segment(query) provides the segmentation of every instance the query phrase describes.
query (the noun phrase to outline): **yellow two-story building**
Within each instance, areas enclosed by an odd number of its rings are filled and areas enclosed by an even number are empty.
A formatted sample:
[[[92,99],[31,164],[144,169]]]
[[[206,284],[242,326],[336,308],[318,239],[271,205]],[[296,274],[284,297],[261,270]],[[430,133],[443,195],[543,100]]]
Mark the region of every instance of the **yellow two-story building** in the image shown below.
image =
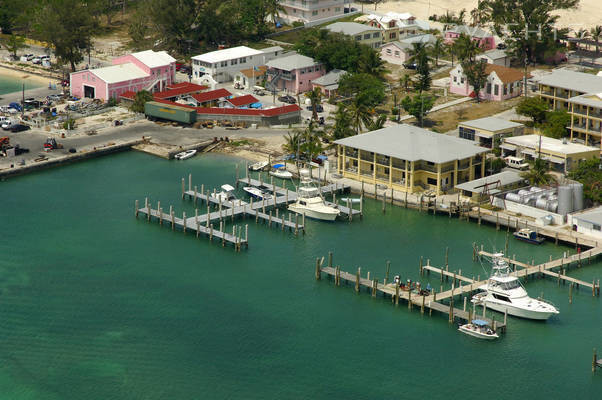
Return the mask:
[[[395,190],[412,193],[432,189],[437,195],[453,190],[456,185],[484,176],[485,168],[485,155],[489,150],[462,139],[437,133],[407,124],[398,125],[334,141],[338,148],[338,156],[337,165],[338,173],[345,177],[373,184],[383,184]]]
[[[577,96],[570,98],[570,105],[571,123],[570,127],[571,135],[571,139],[582,139],[586,145],[595,145],[601,148],[602,153],[602,93]]]
[[[569,99],[586,94],[597,93],[602,93],[602,77],[591,74],[567,70],[563,69],[559,69],[538,79],[539,97],[548,103],[551,110],[570,110]]]

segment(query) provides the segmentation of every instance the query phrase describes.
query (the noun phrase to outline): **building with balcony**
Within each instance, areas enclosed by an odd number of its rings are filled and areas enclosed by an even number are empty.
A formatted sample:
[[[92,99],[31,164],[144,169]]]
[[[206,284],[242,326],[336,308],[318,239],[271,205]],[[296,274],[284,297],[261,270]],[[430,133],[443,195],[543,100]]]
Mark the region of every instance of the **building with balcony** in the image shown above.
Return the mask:
[[[380,29],[382,33],[382,38],[384,43],[393,41],[418,34],[421,30],[428,30],[428,23],[417,21],[413,15],[408,13],[403,13],[389,12],[383,15],[375,13],[364,17],[361,17],[369,26]]]
[[[585,145],[592,145],[600,147],[602,157],[602,93],[597,94],[589,94],[572,97],[569,100],[569,113],[571,116],[571,122],[570,126],[571,140],[576,139],[583,140]]]
[[[444,32],[444,39],[445,43],[450,44],[454,42],[461,34],[465,34],[472,38],[473,41],[477,42],[478,46],[485,51],[495,49],[495,41],[494,36],[492,33],[478,27],[475,27],[463,25],[458,25],[450,28]]]
[[[328,31],[336,33],[340,33],[347,36],[360,43],[376,49],[380,47],[383,41],[380,29],[366,25],[354,22],[336,22],[325,27]]]
[[[440,134],[407,124],[402,124],[334,141],[337,145],[338,155],[337,165],[338,173],[345,177],[372,184],[382,184],[395,190],[412,193],[431,189],[438,195],[453,189],[459,184],[484,176],[485,168],[485,155],[489,150],[462,139]]]
[[[501,101],[520,96],[522,92],[523,71],[498,65],[486,63],[485,71],[488,76],[486,85],[479,91],[479,98],[494,101]],[[459,64],[450,71],[450,92],[458,95],[476,97],[473,86],[469,84],[468,80],[464,72],[462,65]]]
[[[587,94],[602,93],[602,77],[590,74],[562,69],[558,69],[549,74],[545,75],[538,79],[538,93],[540,98],[547,102],[551,110],[570,110],[569,99],[575,97]]]
[[[309,57],[298,54],[294,54],[286,57],[275,59],[267,63],[267,83],[266,85],[269,90],[284,91],[288,93],[297,94],[312,90],[312,81],[321,77],[327,72],[325,66]]]
[[[492,148],[497,148],[501,142],[502,138],[510,136],[518,136],[524,134],[524,125],[522,124],[494,117],[487,117],[459,123],[458,128],[459,137],[465,139],[473,141],[483,147]]]
[[[534,160],[539,157],[549,163],[549,167],[557,171],[566,173],[576,168],[583,160],[596,159],[599,157],[599,148],[587,146],[577,143],[569,142],[566,138],[561,140],[533,134],[513,137],[505,137],[500,147],[502,150],[502,156],[514,156],[523,158],[526,160]]]
[[[206,83],[209,77],[216,83],[231,82],[239,71],[264,65],[269,61],[282,55],[283,49],[278,46],[271,47],[260,50],[253,49],[245,46],[236,47],[218,50],[192,57],[192,80],[198,83]]]
[[[279,14],[279,19],[287,23],[291,24],[294,22],[310,23],[319,20],[336,17],[336,16],[344,14],[345,6],[345,0],[280,0],[280,4],[284,10]]]

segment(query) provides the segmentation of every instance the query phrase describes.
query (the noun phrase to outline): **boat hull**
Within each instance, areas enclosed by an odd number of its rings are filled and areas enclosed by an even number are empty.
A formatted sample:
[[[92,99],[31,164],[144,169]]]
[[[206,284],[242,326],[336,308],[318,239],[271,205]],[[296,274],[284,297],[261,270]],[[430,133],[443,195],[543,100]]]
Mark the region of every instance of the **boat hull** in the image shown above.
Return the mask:
[[[475,331],[462,325],[457,329],[461,332],[473,337],[485,340],[494,340],[499,338],[499,335],[496,333],[490,335],[485,333],[482,333],[478,331]]]
[[[284,172],[270,171],[269,175],[282,179],[292,179],[292,173],[291,173],[287,171]]]
[[[319,220],[328,221],[334,221],[340,213],[334,213],[322,212],[314,210],[298,207],[294,205],[290,205],[287,210],[300,214],[305,214],[306,217]]]
[[[556,313],[552,312],[544,312],[529,310],[512,306],[507,304],[502,304],[486,300],[484,300],[484,304],[485,304],[487,308],[503,313],[507,311],[508,315],[509,315],[526,319],[539,320],[546,320]]]
[[[184,160],[190,158],[195,155],[197,151],[196,150],[192,150],[190,151],[182,152],[175,155],[174,158],[178,159],[179,160]]]
[[[519,240],[529,243],[534,244],[538,244],[536,245],[542,244],[545,240],[544,238],[532,239],[522,237],[515,234],[514,233],[514,237]]]

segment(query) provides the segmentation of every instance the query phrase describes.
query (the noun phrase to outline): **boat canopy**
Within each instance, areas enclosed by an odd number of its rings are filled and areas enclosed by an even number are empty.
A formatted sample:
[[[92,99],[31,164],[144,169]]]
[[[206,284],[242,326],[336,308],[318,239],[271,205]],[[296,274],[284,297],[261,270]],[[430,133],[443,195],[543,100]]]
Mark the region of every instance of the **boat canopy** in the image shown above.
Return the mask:
[[[315,158],[325,161],[323,160],[328,160],[328,157],[325,155],[319,155]]]
[[[235,189],[234,187],[228,184],[225,184],[221,186],[222,189],[227,192],[234,191]]]
[[[281,163],[273,165],[273,168],[277,169],[285,167],[285,165],[283,164],[279,164]]]
[[[479,326],[483,326],[483,327],[488,325],[487,321],[482,320],[478,319],[474,319],[476,320],[472,320],[472,324],[475,325]]]

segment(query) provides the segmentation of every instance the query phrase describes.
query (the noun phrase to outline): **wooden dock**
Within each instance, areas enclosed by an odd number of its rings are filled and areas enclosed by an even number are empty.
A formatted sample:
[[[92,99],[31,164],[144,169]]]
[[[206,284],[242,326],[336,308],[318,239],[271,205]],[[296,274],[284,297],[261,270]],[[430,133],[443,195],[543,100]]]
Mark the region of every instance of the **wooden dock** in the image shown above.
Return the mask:
[[[448,296],[449,304],[445,304],[441,303],[438,295],[430,295],[426,296],[406,290],[402,290],[399,286],[392,283],[387,283],[385,279],[382,283],[377,279],[370,279],[370,272],[365,278],[361,274],[360,267],[355,274],[344,271],[338,266],[332,267],[332,253],[330,253],[328,261],[329,265],[323,266],[323,259],[316,259],[316,264],[315,279],[320,280],[323,273],[332,278],[336,286],[340,286],[342,280],[345,284],[352,283],[355,285],[355,291],[359,293],[363,288],[370,292],[373,297],[377,297],[378,293],[385,297],[390,297],[393,304],[398,305],[400,300],[406,301],[409,311],[415,307],[420,309],[421,314],[428,312],[431,316],[433,310],[448,316],[449,324],[454,323],[456,319],[465,321],[469,321],[477,317],[481,319],[485,319],[494,329],[500,329],[505,332],[507,325],[507,314],[504,315],[503,320],[495,320],[494,315],[490,318],[485,315],[485,308],[480,316],[477,313],[474,305],[467,308],[467,297],[463,298],[462,308],[455,308],[453,297]],[[461,293],[456,291],[456,295]]]

